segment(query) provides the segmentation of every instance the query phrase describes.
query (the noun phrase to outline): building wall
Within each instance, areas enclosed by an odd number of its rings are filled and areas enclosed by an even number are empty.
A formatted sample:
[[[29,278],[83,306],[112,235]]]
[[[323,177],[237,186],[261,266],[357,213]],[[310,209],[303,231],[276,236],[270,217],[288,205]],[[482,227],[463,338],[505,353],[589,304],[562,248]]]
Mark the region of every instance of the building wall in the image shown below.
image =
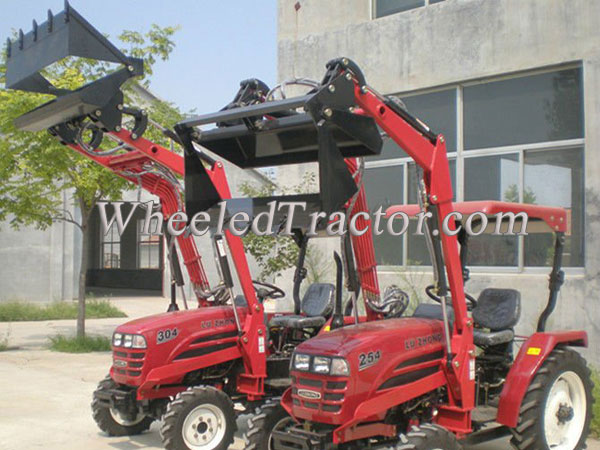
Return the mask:
[[[597,219],[600,209],[600,156],[597,150],[600,143],[600,130],[597,126],[600,120],[600,28],[596,25],[600,13],[600,0],[451,0],[372,20],[372,1],[300,0],[301,7],[296,13],[293,0],[279,0],[278,67],[280,81],[299,75],[319,80],[323,76],[325,63],[332,58],[346,56],[355,60],[363,70],[369,84],[382,93],[412,92],[431,88],[570,63],[580,63],[583,69],[585,129],[585,268],[567,269],[567,278],[555,312],[548,323],[550,328],[585,328],[594,342],[600,339],[599,315],[597,293],[600,286],[600,225]],[[522,293],[524,313],[518,331],[525,333],[533,330],[538,314],[546,304],[548,271],[525,270],[521,273],[474,270],[466,290],[474,294],[489,286],[518,288]],[[405,269],[388,268],[380,272],[382,286],[408,279],[421,286],[430,281],[426,274]],[[600,349],[592,347],[587,353],[593,362],[600,363]]]

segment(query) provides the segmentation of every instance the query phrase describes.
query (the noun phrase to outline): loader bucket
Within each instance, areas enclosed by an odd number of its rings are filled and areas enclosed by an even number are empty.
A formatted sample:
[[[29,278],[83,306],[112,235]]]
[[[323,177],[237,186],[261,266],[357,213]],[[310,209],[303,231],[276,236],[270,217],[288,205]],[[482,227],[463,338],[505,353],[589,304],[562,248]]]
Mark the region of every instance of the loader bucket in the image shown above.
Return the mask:
[[[6,88],[39,93],[55,95],[55,99],[18,118],[15,122],[18,128],[30,131],[38,131],[87,116],[122,101],[121,85],[129,78],[143,74],[143,60],[127,57],[65,1],[65,9],[55,16],[49,9],[47,21],[39,24],[34,20],[32,30],[26,34],[20,29],[16,42],[8,39],[6,53]],[[53,85],[42,73],[45,68],[69,56],[86,58],[120,64],[125,66],[119,70],[75,90],[60,89]],[[103,120],[101,124],[103,129],[114,129],[117,119],[114,115]]]
[[[381,151],[382,140],[374,119],[353,112],[355,104],[354,85],[350,79],[334,73],[319,87],[304,96],[228,107],[215,113],[189,118],[177,124],[175,128],[186,151],[186,210],[192,214],[215,205],[215,195],[207,196],[206,191],[199,188],[208,184],[208,176],[192,143],[198,144],[242,168],[251,168],[317,162],[319,177],[319,193],[294,196],[284,196],[252,199],[252,203],[234,200],[228,202],[228,218],[237,212],[254,212],[250,218],[265,210],[268,202],[273,201],[307,202],[308,209],[297,216],[304,227],[307,217],[301,217],[316,210],[330,213],[339,210],[357,191],[357,186],[345,163],[344,158],[378,155]],[[214,128],[208,130],[199,128],[211,124],[217,124]]]

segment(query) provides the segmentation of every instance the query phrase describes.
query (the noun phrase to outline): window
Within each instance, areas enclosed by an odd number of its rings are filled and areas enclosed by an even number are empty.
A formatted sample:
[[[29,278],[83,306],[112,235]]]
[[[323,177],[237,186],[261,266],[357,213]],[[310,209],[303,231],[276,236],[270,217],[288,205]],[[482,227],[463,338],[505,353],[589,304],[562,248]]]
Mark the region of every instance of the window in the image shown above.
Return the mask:
[[[105,269],[115,269],[120,268],[121,262],[120,253],[121,239],[116,226],[112,226],[109,230],[106,235],[101,232],[101,267]]]
[[[365,189],[368,194],[368,202],[371,214],[381,206],[384,212],[391,205],[402,203],[404,198],[404,165],[394,165],[394,166],[369,169],[365,181]],[[375,250],[379,263],[383,265],[401,265],[403,261],[403,237],[390,235],[385,228],[385,222],[380,223],[380,229],[384,231],[380,236],[373,236]]]
[[[374,12],[375,18],[378,18],[417,8],[430,4],[439,3],[445,0],[375,0],[375,8]]]
[[[137,235],[137,243],[138,265],[138,269],[160,269],[160,241],[161,237],[160,235],[144,234],[143,231],[145,220],[138,220]],[[151,223],[149,230],[158,229],[155,224]]]
[[[584,143],[583,90],[581,67],[574,67],[529,75],[456,86],[450,89],[424,93],[400,95],[410,113],[422,120],[435,132],[445,134],[450,163],[455,201],[496,200],[558,206],[567,209],[569,224],[563,261],[565,267],[582,267],[584,263]],[[527,236],[499,236],[483,235],[475,237],[469,241],[469,265],[518,268],[550,266],[553,249],[552,234],[531,234]],[[381,192],[397,192],[392,202],[417,203],[414,164],[395,143],[388,141],[379,157],[367,158],[366,194],[371,208],[378,207],[382,200]],[[429,265],[430,261],[423,236],[413,236],[416,224],[412,222],[408,233],[400,239],[402,246],[388,241],[391,237],[375,237],[375,247],[383,247],[383,256],[375,252],[379,265]],[[396,258],[388,257],[393,252]],[[375,182],[367,181],[377,177]],[[403,183],[401,191],[397,186]]]

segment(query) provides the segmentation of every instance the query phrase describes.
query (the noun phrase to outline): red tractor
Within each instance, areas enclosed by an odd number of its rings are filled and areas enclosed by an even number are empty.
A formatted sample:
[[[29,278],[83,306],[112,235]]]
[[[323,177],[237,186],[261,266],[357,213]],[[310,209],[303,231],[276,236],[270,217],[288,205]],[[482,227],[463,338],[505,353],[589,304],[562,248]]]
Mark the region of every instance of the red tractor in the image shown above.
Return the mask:
[[[366,211],[360,157],[380,153],[382,141],[374,120],[347,112],[335,116],[330,125],[321,123],[321,104],[331,91],[319,87],[295,103],[265,101],[269,88],[257,80],[246,80],[232,103],[220,112],[187,120],[164,132],[184,148],[185,160],[180,156],[142,137],[149,120],[143,110],[125,106],[121,85],[131,78],[143,74],[143,61],[125,56],[66,2],[64,11],[54,16],[50,11],[47,20],[28,33],[20,32],[17,42],[8,42],[6,88],[55,95],[55,99],[16,119],[17,127],[30,131],[47,130],[67,146],[160,198],[165,220],[183,208],[183,191],[178,177],[185,177],[185,207],[188,217],[207,212],[211,228],[221,224],[226,231],[212,235],[221,282],[211,288],[202,266],[193,236],[186,232],[176,239],[198,300],[199,309],[179,311],[174,293],[175,284],[182,285],[182,277],[175,275],[169,312],[132,321],[118,327],[113,334],[113,361],[109,376],[100,383],[92,401],[93,416],[100,429],[111,435],[133,435],[145,431],[154,420],[163,420],[161,432],[166,449],[226,449],[233,440],[237,404],[243,409],[266,398],[279,397],[290,384],[289,372],[290,358],[296,346],[325,328],[378,318],[388,310],[376,306],[379,293],[371,234],[343,238],[343,259],[337,256],[338,270],[337,286],[325,283],[309,285],[301,298],[301,285],[306,275],[304,260],[312,229],[318,235],[328,223],[319,216],[314,221],[309,212],[345,210],[364,229],[370,220],[359,213]],[[276,286],[252,280],[241,237],[229,227],[239,213],[246,213],[246,222],[269,210],[271,202],[305,202],[308,208],[289,222],[289,231],[300,247],[293,289],[294,314],[281,315],[265,314],[263,300],[283,297],[286,293]],[[242,168],[313,162],[319,165],[320,192],[315,194],[232,200],[222,164],[200,149],[199,144]],[[67,56],[84,57],[121,64],[121,68],[75,90],[58,89],[45,77],[44,67]],[[353,318],[341,315],[344,268],[355,314]],[[273,215],[272,231],[288,231],[287,218],[293,214],[280,208]],[[361,290],[366,303],[373,303],[366,317],[359,318],[357,300]],[[178,252],[170,241],[172,272],[177,273]],[[388,297],[388,306],[406,298],[392,290]],[[134,117],[132,129],[124,129],[123,114]],[[105,138],[116,142],[115,146],[106,149]],[[217,124],[209,131],[197,127],[206,124]],[[231,276],[230,259],[238,278]]]
[[[353,99],[353,115],[372,118],[419,166],[419,205],[391,207],[387,213],[423,214],[435,281],[425,291],[435,303],[419,305],[411,316],[349,325],[330,331],[325,330],[296,347],[291,366],[292,385],[279,402],[271,401],[262,406],[251,420],[245,437],[246,449],[293,450],[321,450],[337,448],[456,449],[462,444],[473,444],[507,435],[517,449],[582,449],[588,434],[593,403],[590,373],[584,358],[572,348],[588,346],[586,331],[546,331],[546,321],[554,309],[564,276],[561,264],[567,221],[566,211],[560,208],[498,202],[470,202],[454,204],[444,139],[408,113],[401,103],[382,96],[367,85],[359,68],[350,60],[343,58],[329,62],[326,79],[331,95],[323,107],[323,121],[327,122],[340,111],[337,93],[351,91]],[[525,339],[515,336],[514,328],[520,319],[521,295],[516,289],[485,288],[476,299],[465,293],[464,285],[470,274],[466,267],[468,238],[457,212],[465,217],[473,212],[486,227],[488,216],[495,216],[500,228],[511,225],[501,220],[514,212],[513,221],[528,215],[530,233],[540,228],[555,235],[555,250],[550,278],[548,303],[539,318],[536,332]]]

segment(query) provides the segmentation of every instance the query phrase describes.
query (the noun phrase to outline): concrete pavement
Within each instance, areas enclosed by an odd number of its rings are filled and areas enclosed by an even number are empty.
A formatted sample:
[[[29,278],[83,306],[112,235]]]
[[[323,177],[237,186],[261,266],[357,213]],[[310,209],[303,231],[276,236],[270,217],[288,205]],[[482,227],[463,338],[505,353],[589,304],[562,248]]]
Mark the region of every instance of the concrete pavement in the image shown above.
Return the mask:
[[[47,335],[75,333],[75,322],[71,321],[25,322],[12,324],[9,345],[20,348],[0,353],[0,450],[17,450],[41,448],[51,450],[77,449],[96,450],[112,449],[125,450],[162,448],[157,423],[153,424],[149,432],[134,437],[110,438],[100,433],[91,416],[90,404],[93,392],[99,380],[105,376],[111,363],[111,353],[69,354],[52,352],[43,348],[47,345]],[[87,326],[89,333],[110,335],[117,324],[139,316],[164,311],[168,302],[164,299],[149,298],[144,300],[136,299],[113,299],[114,303],[128,314],[129,318],[89,320]],[[472,448],[479,450],[511,448],[505,439]],[[241,434],[245,429],[247,416],[243,416],[237,421]],[[600,443],[591,440],[587,447],[593,450],[600,450]],[[232,449],[244,448],[238,436]],[[4,334],[8,324],[0,322],[0,335]]]

